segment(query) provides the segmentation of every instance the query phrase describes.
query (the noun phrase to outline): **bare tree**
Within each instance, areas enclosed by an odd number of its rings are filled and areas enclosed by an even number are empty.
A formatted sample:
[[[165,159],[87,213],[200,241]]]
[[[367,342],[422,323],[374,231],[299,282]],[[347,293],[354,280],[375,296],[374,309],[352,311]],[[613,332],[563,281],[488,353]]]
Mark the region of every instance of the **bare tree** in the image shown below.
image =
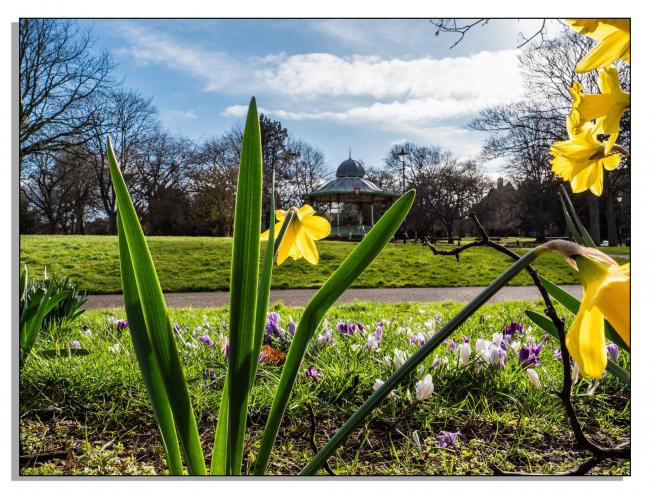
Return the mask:
[[[19,131],[21,164],[31,154],[60,151],[71,145],[77,145],[88,140],[87,128],[91,125],[97,111],[86,104],[95,95],[109,90],[114,84],[110,77],[114,64],[106,51],[96,56],[91,51],[94,41],[88,31],[82,31],[74,22],[54,19],[21,19],[19,27]]]

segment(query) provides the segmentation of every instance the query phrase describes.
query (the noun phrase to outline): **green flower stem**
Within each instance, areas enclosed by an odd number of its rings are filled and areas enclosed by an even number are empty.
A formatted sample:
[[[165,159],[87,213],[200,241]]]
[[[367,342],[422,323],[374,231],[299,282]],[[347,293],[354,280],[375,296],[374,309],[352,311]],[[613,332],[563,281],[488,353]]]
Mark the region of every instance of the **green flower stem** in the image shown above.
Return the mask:
[[[528,252],[520,259],[514,263],[474,299],[469,303],[450,321],[417,351],[385,381],[383,385],[369,397],[359,409],[354,413],[328,442],[312,459],[300,473],[300,475],[315,475],[326,461],[365,417],[369,415],[390,392],[396,387],[398,383],[419,366],[429,354],[433,351],[476,311],[513,278],[547,250],[544,246],[540,246]]]

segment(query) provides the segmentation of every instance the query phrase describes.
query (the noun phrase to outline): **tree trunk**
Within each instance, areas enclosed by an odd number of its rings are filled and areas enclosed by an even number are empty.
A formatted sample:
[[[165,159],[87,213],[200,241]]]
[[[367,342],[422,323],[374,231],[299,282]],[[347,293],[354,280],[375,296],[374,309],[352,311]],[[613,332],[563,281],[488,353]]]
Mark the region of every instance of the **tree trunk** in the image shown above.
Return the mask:
[[[615,246],[619,244],[618,226],[616,204],[616,196],[613,189],[611,186],[611,181],[607,178],[606,183],[605,197],[606,203],[607,235],[608,239],[608,244],[611,246]]]
[[[588,204],[589,206],[589,232],[593,240],[596,245],[600,245],[600,229],[599,198],[589,192]]]

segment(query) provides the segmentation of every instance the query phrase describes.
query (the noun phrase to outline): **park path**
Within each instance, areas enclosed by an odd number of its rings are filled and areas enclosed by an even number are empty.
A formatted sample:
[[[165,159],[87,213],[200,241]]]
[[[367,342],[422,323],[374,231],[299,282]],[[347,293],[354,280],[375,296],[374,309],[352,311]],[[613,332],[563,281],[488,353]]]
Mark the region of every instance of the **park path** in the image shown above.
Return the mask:
[[[353,288],[346,291],[337,302],[338,305],[358,301],[391,303],[406,302],[438,302],[442,301],[467,302],[476,296],[485,287],[428,287],[424,288]],[[227,305],[229,301],[229,292],[191,292],[189,293],[166,293],[165,297],[168,307],[218,307]],[[289,306],[302,306],[306,305],[317,289],[271,290],[270,300],[272,304],[280,301]],[[540,298],[538,291],[534,286],[505,286],[489,302],[499,302],[515,300],[536,300]],[[89,309],[123,307],[122,295],[115,295],[89,295],[85,307]],[[562,285],[562,287],[577,298],[581,298],[583,288],[579,285]]]

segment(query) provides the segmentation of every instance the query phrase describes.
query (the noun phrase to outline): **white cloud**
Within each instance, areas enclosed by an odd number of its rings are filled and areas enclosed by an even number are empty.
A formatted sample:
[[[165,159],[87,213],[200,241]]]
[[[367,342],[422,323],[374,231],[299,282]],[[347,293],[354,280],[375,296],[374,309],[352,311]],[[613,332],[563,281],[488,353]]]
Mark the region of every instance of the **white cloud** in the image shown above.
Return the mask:
[[[181,110],[163,110],[161,113],[161,117],[165,120],[194,120],[198,118],[198,114],[192,110],[185,111]]]
[[[450,57],[437,59],[426,57],[414,59],[382,58],[378,56],[355,56],[343,57],[325,53],[312,53],[293,55],[281,53],[255,57],[238,58],[226,53],[192,45],[148,29],[127,24],[121,28],[131,45],[119,49],[119,53],[128,55],[141,63],[157,63],[189,74],[200,80],[204,91],[222,91],[232,93],[260,93],[265,91],[294,99],[329,97],[367,97],[377,99],[410,98],[472,98],[505,96],[516,99],[521,93],[521,77],[517,65],[516,50],[485,51],[466,57]]]

